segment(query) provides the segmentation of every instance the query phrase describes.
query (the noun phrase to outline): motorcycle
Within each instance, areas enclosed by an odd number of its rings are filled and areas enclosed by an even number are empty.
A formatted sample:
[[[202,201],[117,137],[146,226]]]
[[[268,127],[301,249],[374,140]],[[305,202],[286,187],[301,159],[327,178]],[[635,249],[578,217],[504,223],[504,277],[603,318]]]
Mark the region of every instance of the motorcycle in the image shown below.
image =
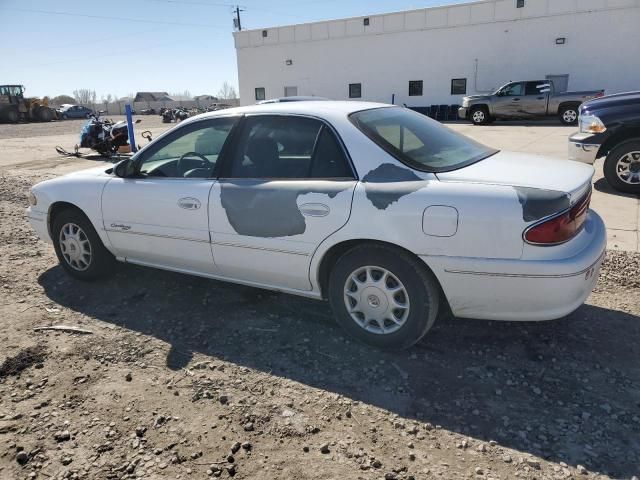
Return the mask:
[[[99,111],[98,115],[92,114],[90,119],[83,127],[80,136],[80,141],[79,146],[82,148],[89,148],[96,151],[104,156],[110,157],[116,153],[121,146],[128,145],[129,141],[128,134],[127,122],[123,120],[115,123],[107,119],[101,120]],[[140,118],[134,123],[140,123]]]

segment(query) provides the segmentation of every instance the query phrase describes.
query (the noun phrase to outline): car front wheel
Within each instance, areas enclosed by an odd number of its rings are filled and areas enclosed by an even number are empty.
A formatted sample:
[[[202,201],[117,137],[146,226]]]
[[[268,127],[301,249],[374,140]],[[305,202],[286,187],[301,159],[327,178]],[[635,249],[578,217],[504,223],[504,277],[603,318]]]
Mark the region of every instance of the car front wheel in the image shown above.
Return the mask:
[[[352,336],[361,341],[380,348],[389,349],[406,349],[418,342],[428,331],[434,323],[438,313],[440,290],[434,277],[425,267],[405,252],[385,245],[362,245],[346,252],[337,262],[330,275],[329,284],[329,298],[332,309],[339,324]]]
[[[606,179],[611,186],[617,190],[625,193],[640,194],[640,140],[631,140],[621,144],[609,152],[604,164],[604,174]]]
[[[76,278],[83,280],[91,280],[106,276],[111,272],[115,263],[115,258],[104,246],[88,218],[81,211],[69,209],[59,213],[55,218],[51,230],[55,250],[60,263],[67,273]]]
[[[474,125],[484,125],[490,122],[490,118],[489,113],[485,107],[473,107],[469,113],[469,117],[471,121]]]

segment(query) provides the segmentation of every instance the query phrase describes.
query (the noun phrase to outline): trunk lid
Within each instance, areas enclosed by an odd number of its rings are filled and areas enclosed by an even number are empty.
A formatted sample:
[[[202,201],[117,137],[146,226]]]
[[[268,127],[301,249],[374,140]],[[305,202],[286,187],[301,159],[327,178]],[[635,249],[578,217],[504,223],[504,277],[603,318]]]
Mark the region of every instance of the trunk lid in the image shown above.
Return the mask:
[[[570,194],[572,203],[582,196],[590,187],[594,170],[592,166],[579,162],[549,158],[544,156],[521,153],[501,151],[494,155],[476,163],[454,171],[437,173],[438,180],[445,182],[461,182],[500,185],[558,191]]]

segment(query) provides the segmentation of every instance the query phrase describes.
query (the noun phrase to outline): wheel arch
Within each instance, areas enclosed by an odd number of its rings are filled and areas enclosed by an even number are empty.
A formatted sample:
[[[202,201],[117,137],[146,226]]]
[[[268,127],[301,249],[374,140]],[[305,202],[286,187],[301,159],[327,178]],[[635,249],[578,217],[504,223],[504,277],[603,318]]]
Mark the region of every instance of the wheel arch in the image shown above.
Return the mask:
[[[599,158],[608,155],[610,151],[622,144],[631,141],[640,141],[640,124],[632,127],[618,130],[601,145],[598,151],[597,158]]]
[[[402,252],[411,257],[420,267],[425,269],[435,280],[441,294],[442,307],[445,307],[447,311],[450,311],[450,306],[447,297],[437,276],[431,267],[417,255],[409,250],[403,247],[393,243],[380,240],[361,238],[363,239],[352,239],[339,242],[331,246],[322,256],[319,262],[317,270],[317,283],[319,287],[321,296],[324,300],[328,298],[328,286],[330,273],[340,257],[353,248],[365,245],[385,246]]]
[[[560,115],[564,108],[570,107],[574,107],[575,108],[577,113],[578,113],[581,102],[573,101],[564,101],[558,105],[558,109],[556,113]]]
[[[69,210],[75,210],[82,214],[93,226],[96,231],[99,231],[96,227],[85,212],[78,206],[72,203],[64,201],[56,201],[49,206],[47,223],[47,227],[50,238],[53,239],[52,230],[53,224],[57,216],[64,211]]]

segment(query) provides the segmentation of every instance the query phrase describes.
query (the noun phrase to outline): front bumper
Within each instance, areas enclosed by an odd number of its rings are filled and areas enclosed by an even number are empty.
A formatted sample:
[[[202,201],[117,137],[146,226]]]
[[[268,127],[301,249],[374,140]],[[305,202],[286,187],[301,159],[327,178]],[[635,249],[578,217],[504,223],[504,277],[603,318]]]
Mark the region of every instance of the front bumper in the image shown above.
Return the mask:
[[[454,315],[463,318],[516,321],[536,321],[557,319],[566,316],[582,305],[595,286],[606,247],[606,230],[602,220],[594,211],[590,211],[580,234],[571,240],[579,250],[574,256],[567,258],[553,258],[554,247],[538,247],[549,251],[545,259],[531,260],[515,259],[511,260],[450,257],[422,257],[439,280]]]
[[[466,119],[468,115],[468,108],[466,107],[460,107],[458,110],[458,117],[460,118],[464,118]]]
[[[47,222],[48,220],[48,214],[36,210],[35,211],[33,207],[29,207],[26,212],[30,224],[35,231],[37,235],[41,240],[51,243],[51,239],[49,234]]]
[[[576,133],[570,137],[568,142],[568,156],[569,160],[590,164],[594,164],[601,146],[599,143],[594,143],[593,135],[580,133]]]

